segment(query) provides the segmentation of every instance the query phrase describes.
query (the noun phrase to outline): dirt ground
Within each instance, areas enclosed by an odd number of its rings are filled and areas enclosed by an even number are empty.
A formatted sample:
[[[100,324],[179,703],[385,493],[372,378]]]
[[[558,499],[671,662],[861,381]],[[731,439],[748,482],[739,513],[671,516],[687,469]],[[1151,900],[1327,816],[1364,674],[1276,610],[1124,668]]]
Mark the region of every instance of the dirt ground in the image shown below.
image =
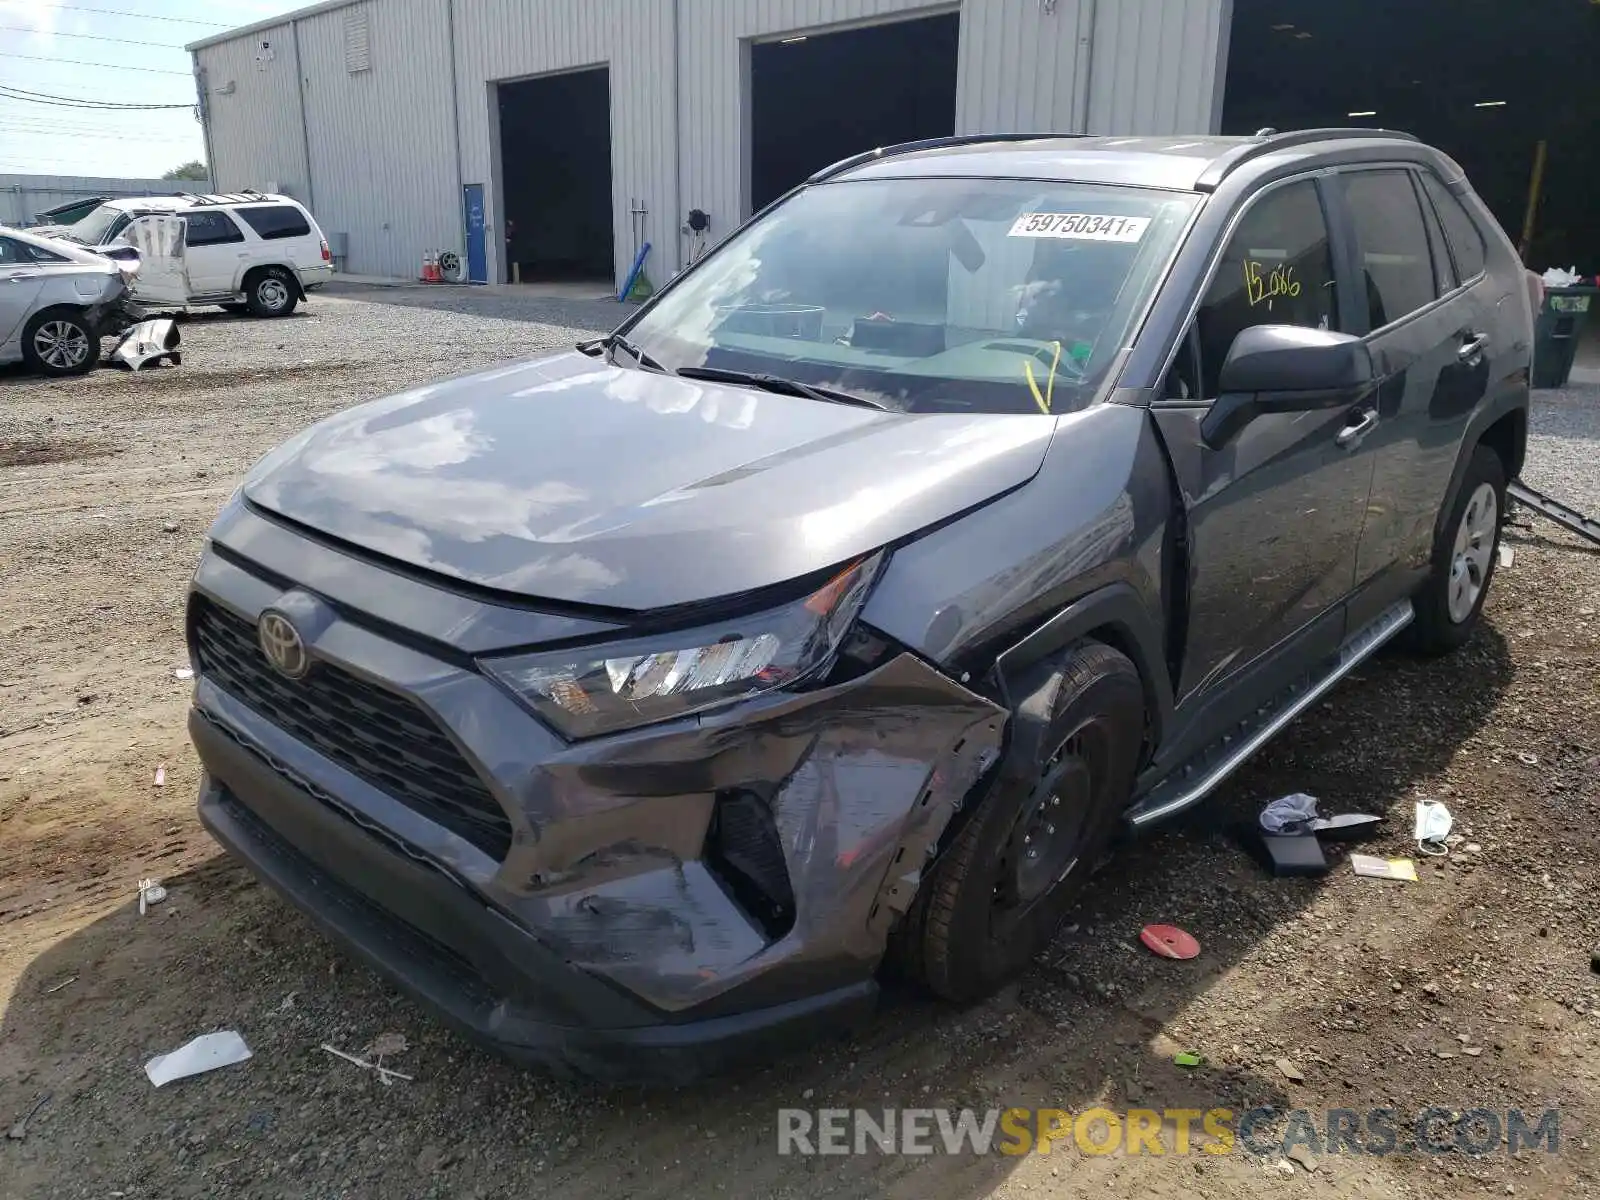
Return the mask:
[[[482,1197],[885,1196],[938,1200],[1030,1196],[1577,1196],[1600,1190],[1600,976],[1591,971],[1600,880],[1600,551],[1524,514],[1507,535],[1516,559],[1496,580],[1485,625],[1465,650],[1442,662],[1381,655],[1244,769],[1199,816],[1124,849],[1099,877],[1087,907],[1017,987],[966,1012],[900,996],[861,1034],[683,1092],[604,1090],[518,1070],[472,1048],[343,955],[209,842],[192,815],[197,767],[184,735],[182,596],[206,526],[251,460],[313,417],[396,388],[557,344],[616,319],[616,307],[435,312],[406,298],[329,297],[290,321],[202,320],[186,327],[186,365],[151,377],[102,372],[57,384],[0,372],[0,1127],[25,1136],[0,1138],[0,1197]],[[1051,1155],[779,1156],[779,1108],[1044,1107],[1078,1110],[1106,1108],[1444,1109],[1443,1137],[1466,1109],[1560,1110],[1558,1153],[1314,1154],[1309,1165],[1250,1153],[1092,1156],[1060,1142]],[[1292,790],[1318,794],[1326,811],[1388,812],[1392,829],[1364,851],[1409,854],[1412,800],[1437,796],[1454,810],[1459,838],[1447,858],[1419,859],[1415,884],[1356,878],[1343,860],[1318,880],[1267,879],[1225,832],[1269,798]],[[240,1031],[255,1054],[249,1062],[155,1090],[141,1070],[149,1057],[219,1028]],[[1193,962],[1160,961],[1136,945],[1140,926],[1170,920],[1195,933],[1204,950]],[[357,1051],[385,1032],[410,1043],[387,1063],[414,1078],[389,1085],[319,1048]],[[1591,460],[1600,450],[1600,393],[1575,403]],[[162,879],[170,898],[141,918],[135,897],[141,877]],[[1203,1053],[1203,1067],[1175,1067],[1177,1050]],[[24,1132],[11,1126],[46,1096]]]

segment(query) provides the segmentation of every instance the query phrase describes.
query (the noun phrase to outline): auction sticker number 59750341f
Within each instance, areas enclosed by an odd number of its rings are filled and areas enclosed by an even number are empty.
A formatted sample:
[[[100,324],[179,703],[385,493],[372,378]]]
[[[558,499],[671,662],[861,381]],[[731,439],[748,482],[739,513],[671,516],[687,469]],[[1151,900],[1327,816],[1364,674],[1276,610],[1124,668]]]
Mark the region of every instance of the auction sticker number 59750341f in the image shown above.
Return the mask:
[[[1017,217],[1009,231],[1009,237],[1043,237],[1082,240],[1135,243],[1141,240],[1151,220],[1146,217],[1138,217],[1076,213],[1024,212]]]

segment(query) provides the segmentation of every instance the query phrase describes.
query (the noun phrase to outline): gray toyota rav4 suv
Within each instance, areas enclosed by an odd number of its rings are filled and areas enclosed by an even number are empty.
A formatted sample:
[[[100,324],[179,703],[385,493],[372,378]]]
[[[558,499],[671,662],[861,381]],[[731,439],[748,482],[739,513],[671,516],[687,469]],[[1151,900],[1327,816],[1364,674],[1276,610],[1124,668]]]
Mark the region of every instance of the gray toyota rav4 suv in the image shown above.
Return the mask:
[[[1505,487],[1523,465],[1532,331],[1528,294],[1514,250],[1451,159],[1403,134],[1317,130],[1243,138],[971,137],[895,146],[835,164],[754,218],[601,340],[350,409],[296,436],[254,467],[211,529],[186,614],[197,684],[189,726],[205,769],[199,815],[219,841],[333,934],[458,1026],[518,1057],[603,1078],[684,1079],[866,1015],[888,966],[959,1002],[989,992],[1043,948],[1110,839],[1193,806],[1264,742],[1389,639],[1444,653],[1471,636],[1494,572]]]

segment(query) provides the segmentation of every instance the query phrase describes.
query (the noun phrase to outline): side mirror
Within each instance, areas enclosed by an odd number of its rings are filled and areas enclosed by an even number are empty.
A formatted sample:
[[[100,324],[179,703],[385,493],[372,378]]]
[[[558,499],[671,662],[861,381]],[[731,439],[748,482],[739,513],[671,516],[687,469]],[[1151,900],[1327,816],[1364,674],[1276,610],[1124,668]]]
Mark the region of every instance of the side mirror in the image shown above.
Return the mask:
[[[1311,411],[1351,404],[1373,385],[1376,375],[1368,345],[1353,335],[1299,326],[1263,325],[1246,328],[1237,335],[1220,371],[1219,395],[1200,428],[1205,444],[1218,449],[1258,416],[1271,412]]]

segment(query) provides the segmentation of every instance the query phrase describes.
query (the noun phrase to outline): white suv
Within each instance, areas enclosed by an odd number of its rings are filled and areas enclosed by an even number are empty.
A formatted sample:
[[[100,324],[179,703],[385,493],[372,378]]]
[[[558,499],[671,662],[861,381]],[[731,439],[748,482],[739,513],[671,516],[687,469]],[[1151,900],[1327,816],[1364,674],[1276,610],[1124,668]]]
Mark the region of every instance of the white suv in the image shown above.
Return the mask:
[[[153,196],[108,201],[56,236],[75,243],[100,249],[128,240],[129,225],[140,217],[176,215],[186,226],[181,260],[184,279],[180,291],[187,295],[186,306],[215,305],[264,317],[287,316],[306,295],[333,275],[329,246],[311,214],[291,197],[248,191],[232,194]],[[141,299],[136,282],[133,296]]]

